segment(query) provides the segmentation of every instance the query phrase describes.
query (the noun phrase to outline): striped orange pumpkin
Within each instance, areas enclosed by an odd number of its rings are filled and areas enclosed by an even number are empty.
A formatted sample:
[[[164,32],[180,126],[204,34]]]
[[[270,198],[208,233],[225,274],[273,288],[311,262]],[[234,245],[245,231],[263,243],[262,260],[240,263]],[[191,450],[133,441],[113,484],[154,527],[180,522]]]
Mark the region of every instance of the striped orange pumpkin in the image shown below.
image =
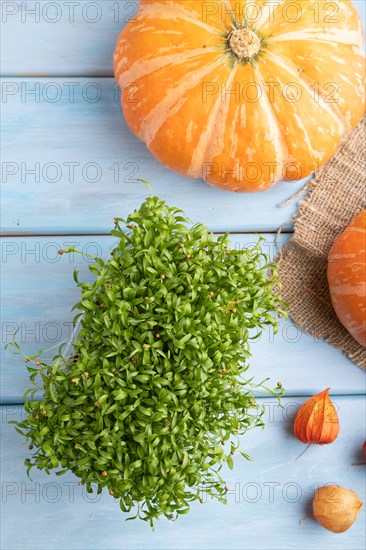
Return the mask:
[[[328,279],[332,303],[339,320],[357,342],[366,347],[366,210],[362,210],[351,222],[344,232],[338,237],[329,251],[328,262]]]
[[[139,12],[126,26],[119,37],[114,56],[115,76],[122,90],[122,105],[126,121],[132,131],[164,166],[191,178],[202,178],[214,186],[238,192],[262,191],[281,179],[293,180],[303,178],[322,165],[334,154],[342,137],[354,127],[364,113],[364,36],[360,18],[351,1],[323,2],[316,0],[197,0],[141,0]]]

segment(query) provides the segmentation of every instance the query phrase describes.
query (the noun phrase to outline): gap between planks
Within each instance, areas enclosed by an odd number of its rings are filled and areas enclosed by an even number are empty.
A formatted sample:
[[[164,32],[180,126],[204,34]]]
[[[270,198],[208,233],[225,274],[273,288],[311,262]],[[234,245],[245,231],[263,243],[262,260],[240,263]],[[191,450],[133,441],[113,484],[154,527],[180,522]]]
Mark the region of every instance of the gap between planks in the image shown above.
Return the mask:
[[[112,233],[94,233],[72,232],[68,233],[66,230],[65,232],[61,232],[19,233],[1,233],[0,238],[21,238],[44,237],[58,237],[62,236],[73,237],[71,236],[80,237],[78,236],[87,237],[110,237]],[[251,235],[255,234],[262,235],[276,235],[279,233],[276,231],[262,230],[248,230],[244,231],[227,231],[231,235]],[[210,231],[209,229],[209,233],[213,233],[215,235],[221,235],[225,233],[225,231]],[[281,234],[292,234],[295,232],[290,229],[281,231]]]
[[[339,391],[335,393],[330,393],[331,399],[342,398],[356,398],[361,399],[366,395],[363,393],[340,393]],[[286,393],[279,399],[307,399],[312,396],[308,393],[297,393],[293,394],[290,392],[288,396]],[[14,400],[16,401],[8,400],[0,400],[0,407],[12,406],[16,407],[24,406],[25,402],[24,400]],[[278,401],[278,397],[274,396],[270,394],[266,395],[262,395],[256,394],[255,398],[256,401],[267,400],[271,400]],[[36,401],[39,399],[35,399]]]

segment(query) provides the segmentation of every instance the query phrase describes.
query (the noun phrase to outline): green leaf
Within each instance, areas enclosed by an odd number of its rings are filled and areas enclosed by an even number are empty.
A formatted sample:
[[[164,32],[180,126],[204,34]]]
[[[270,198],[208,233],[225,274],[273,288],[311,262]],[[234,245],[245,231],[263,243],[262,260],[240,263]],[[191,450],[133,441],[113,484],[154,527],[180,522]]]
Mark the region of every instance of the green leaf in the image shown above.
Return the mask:
[[[59,463],[59,462],[56,456],[54,455],[52,455],[51,458],[51,462],[53,467],[57,467]]]
[[[49,386],[50,396],[53,402],[57,403],[58,401],[54,390],[54,386],[51,382]]]
[[[47,454],[52,455],[53,451],[51,444],[47,442],[44,442],[42,446],[43,451]]]
[[[183,515],[187,514],[190,510],[189,506],[188,508],[184,509],[178,509],[177,512],[179,515]]]
[[[142,434],[139,434],[133,437],[134,441],[139,442],[137,443],[144,444],[145,442],[145,434],[141,433]]]

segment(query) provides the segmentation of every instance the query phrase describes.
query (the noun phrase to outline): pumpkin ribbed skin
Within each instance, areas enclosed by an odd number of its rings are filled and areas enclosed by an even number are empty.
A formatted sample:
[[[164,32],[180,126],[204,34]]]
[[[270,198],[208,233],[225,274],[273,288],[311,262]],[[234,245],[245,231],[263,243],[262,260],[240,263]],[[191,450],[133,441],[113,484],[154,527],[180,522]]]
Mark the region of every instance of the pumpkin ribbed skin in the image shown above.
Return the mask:
[[[362,210],[351,222],[344,232],[338,237],[329,251],[328,260],[328,279],[332,303],[339,320],[357,342],[366,347],[366,210]]]
[[[278,180],[303,178],[325,163],[335,152],[342,137],[354,127],[364,113],[364,36],[360,18],[351,1],[345,0],[324,4],[316,0],[278,0],[273,3],[263,0],[141,0],[139,13],[126,26],[119,37],[114,56],[115,77],[122,90],[122,106],[127,123],[134,134],[145,143],[153,155],[166,167],[191,178],[202,178],[216,187],[240,192],[261,191],[271,186]],[[252,57],[240,57],[231,44],[233,29],[243,30],[245,23],[255,41],[260,44],[258,53],[253,45]]]

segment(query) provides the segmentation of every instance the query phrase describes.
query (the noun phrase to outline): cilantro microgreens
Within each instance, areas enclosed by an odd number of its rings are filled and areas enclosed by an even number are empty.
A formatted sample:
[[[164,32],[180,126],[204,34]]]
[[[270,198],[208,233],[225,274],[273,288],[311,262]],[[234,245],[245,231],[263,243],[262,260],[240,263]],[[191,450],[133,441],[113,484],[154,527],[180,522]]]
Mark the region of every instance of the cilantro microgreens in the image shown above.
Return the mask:
[[[151,196],[125,220],[116,219],[112,234],[119,240],[107,261],[95,257],[89,269],[96,277],[93,283],[76,281],[81,290],[81,300],[75,307],[79,312],[81,328],[74,343],[71,358],[62,354],[62,345],[51,365],[39,360],[41,353],[26,358],[33,386],[25,394],[27,419],[17,423],[17,430],[28,439],[33,455],[26,462],[28,473],[34,466],[49,473],[51,469],[62,468],[56,474],[72,471],[91,493],[96,484],[99,493],[105,486],[119,502],[123,513],[136,509],[136,516],[151,523],[162,514],[171,519],[188,512],[192,501],[201,500],[205,493],[225,503],[227,488],[219,472],[224,463],[233,468],[233,456],[239,445],[239,436],[253,427],[262,426],[263,407],[256,402],[253,391],[263,385],[242,377],[248,368],[250,329],[256,329],[258,336],[265,325],[271,325],[277,330],[277,320],[271,313],[282,314],[283,303],[279,295],[276,266],[269,262],[260,245],[242,250],[231,249],[228,233],[215,239],[201,223],[190,228],[182,211],[168,206],[159,198]],[[279,386],[272,393],[279,396],[283,389]],[[14,340],[15,353],[23,353]],[[42,391],[41,400],[34,400],[38,391]],[[71,247],[65,253],[78,251]]]

